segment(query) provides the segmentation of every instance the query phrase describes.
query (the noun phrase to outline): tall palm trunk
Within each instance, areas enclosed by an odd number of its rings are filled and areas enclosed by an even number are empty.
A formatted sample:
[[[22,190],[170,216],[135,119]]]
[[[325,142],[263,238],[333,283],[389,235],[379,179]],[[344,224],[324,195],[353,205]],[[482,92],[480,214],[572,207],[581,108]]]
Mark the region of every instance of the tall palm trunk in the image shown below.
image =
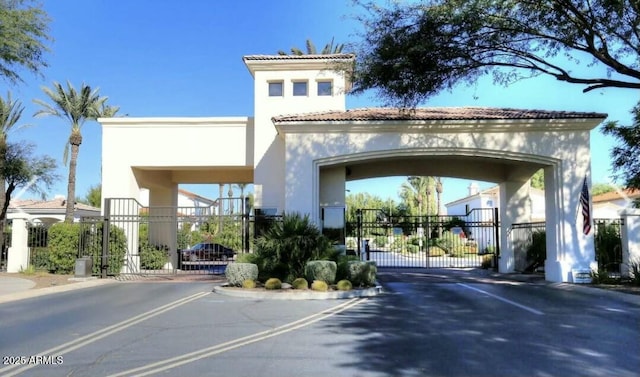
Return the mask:
[[[0,221],[0,253],[4,251],[5,237],[4,231],[5,231],[6,216],[7,209],[9,204],[6,198],[6,183],[4,175],[4,164],[6,160],[7,145],[6,140],[6,136],[0,136],[0,208],[2,209],[2,213],[6,215],[5,216],[0,216],[1,220]]]
[[[65,217],[65,222],[70,223],[74,222],[76,174],[77,166],[77,161],[79,150],[82,140],[82,136],[79,130],[77,131],[74,129],[69,139],[69,142],[71,146],[71,154],[69,162],[69,168],[68,187]]]

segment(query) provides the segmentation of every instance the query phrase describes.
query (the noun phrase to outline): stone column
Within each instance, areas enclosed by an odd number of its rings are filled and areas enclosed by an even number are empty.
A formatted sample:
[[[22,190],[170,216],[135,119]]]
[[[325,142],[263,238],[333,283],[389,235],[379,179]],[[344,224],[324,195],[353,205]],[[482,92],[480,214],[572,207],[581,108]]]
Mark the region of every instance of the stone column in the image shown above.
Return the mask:
[[[500,221],[501,225],[500,234],[500,258],[498,262],[499,268],[499,272],[504,273],[514,272],[515,266],[514,246],[510,238],[507,230],[510,229],[512,224],[527,222],[531,220],[531,209],[529,193],[529,184],[526,182],[502,182],[500,185]]]
[[[633,209],[630,208],[622,210],[620,214],[623,224],[621,229],[622,247],[622,258],[621,275],[627,277],[629,276],[632,271],[632,264],[640,265],[640,209]]]
[[[16,273],[28,267],[29,261],[28,236],[27,218],[25,217],[13,218],[11,242],[12,246],[8,248],[7,272]]]

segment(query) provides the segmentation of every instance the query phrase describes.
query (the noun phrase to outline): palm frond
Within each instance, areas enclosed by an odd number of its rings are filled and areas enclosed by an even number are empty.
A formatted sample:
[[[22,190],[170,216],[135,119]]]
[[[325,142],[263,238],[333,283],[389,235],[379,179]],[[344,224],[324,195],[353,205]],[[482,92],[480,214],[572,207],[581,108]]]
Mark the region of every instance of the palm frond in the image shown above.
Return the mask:
[[[6,134],[14,128],[21,117],[24,110],[24,107],[21,102],[17,100],[13,100],[10,92],[8,92],[6,102],[4,98],[0,97],[0,135],[6,136]],[[24,126],[18,126],[19,129]]]

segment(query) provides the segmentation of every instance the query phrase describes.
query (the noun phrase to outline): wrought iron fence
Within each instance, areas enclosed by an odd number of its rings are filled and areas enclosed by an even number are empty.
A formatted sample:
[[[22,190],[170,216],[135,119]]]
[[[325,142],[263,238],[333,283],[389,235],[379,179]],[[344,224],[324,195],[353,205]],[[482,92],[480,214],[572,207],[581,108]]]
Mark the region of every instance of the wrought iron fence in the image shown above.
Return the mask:
[[[599,272],[614,273],[620,273],[620,267],[623,261],[622,254],[621,228],[623,224],[623,219],[594,219],[594,232],[595,254]]]
[[[546,258],[546,226],[545,222],[531,222],[529,223],[517,223],[512,225],[509,231],[510,241],[512,245],[514,254],[515,270],[521,272],[532,272],[537,268],[543,266]]]

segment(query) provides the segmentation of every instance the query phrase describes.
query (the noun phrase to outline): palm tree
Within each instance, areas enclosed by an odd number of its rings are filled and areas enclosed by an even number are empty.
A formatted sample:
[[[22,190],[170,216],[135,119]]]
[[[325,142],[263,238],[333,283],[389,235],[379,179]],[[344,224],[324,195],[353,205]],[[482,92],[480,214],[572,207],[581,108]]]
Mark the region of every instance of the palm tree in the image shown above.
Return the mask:
[[[43,92],[48,96],[52,104],[35,98],[34,102],[42,107],[34,116],[50,115],[69,120],[71,127],[71,132],[63,153],[63,164],[69,163],[69,173],[66,206],[65,222],[73,222],[75,198],[76,170],[79,148],[82,142],[81,128],[87,120],[95,120],[101,116],[111,117],[115,115],[120,108],[106,105],[107,97],[100,97],[98,88],[92,90],[90,86],[83,83],[78,92],[69,81],[66,88],[57,82],[53,82],[52,88],[42,87]],[[71,155],[69,160],[69,150]]]
[[[433,177],[419,176],[411,176],[400,186],[400,196],[408,209],[410,214],[415,216],[416,214],[420,216],[425,214],[429,215],[433,207],[430,203],[433,201],[431,197],[433,192],[434,181]]]
[[[241,193],[242,207],[241,211],[243,214],[246,209],[245,206],[245,193],[244,195],[245,190],[248,185],[247,183],[240,183],[235,185],[239,190],[240,188]]]
[[[296,47],[291,47],[291,55],[301,56],[302,55],[314,55],[319,54],[323,55],[332,54],[338,54],[342,53],[344,46],[343,44],[338,44],[334,46],[334,39],[332,38],[331,42],[326,44],[324,48],[319,52],[317,50],[313,42],[309,39],[306,40],[306,53],[300,49]],[[280,55],[289,55],[285,51],[279,50],[278,53]]]
[[[4,173],[4,165],[7,158],[7,142],[8,134],[16,125],[22,115],[24,108],[20,101],[13,100],[10,92],[8,92],[6,100],[2,97],[0,97],[0,208],[5,208],[6,197],[6,185]],[[0,249],[4,244],[4,230],[5,220],[3,216],[0,220]]]

